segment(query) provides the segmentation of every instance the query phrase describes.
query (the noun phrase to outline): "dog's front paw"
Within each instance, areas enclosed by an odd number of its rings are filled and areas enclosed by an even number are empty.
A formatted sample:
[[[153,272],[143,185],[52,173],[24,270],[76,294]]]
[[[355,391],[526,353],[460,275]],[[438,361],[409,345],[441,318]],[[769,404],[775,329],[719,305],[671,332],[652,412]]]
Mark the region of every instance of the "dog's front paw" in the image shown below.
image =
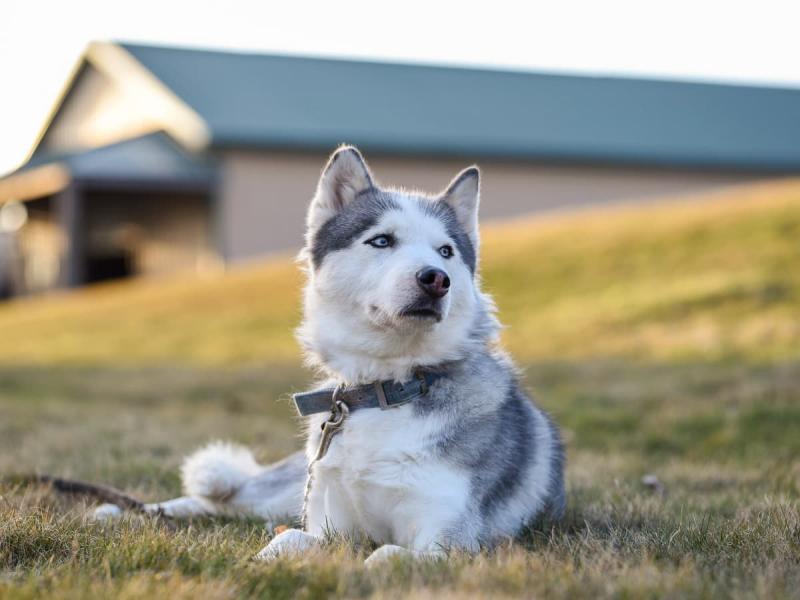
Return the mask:
[[[301,555],[316,547],[319,543],[319,539],[312,535],[297,529],[289,529],[279,534],[254,557],[258,560],[269,561],[274,560],[279,557],[296,557]]]
[[[377,549],[366,559],[364,564],[369,568],[371,568],[385,563],[395,557],[410,557],[414,556],[414,553],[407,549],[396,545],[386,544]]]

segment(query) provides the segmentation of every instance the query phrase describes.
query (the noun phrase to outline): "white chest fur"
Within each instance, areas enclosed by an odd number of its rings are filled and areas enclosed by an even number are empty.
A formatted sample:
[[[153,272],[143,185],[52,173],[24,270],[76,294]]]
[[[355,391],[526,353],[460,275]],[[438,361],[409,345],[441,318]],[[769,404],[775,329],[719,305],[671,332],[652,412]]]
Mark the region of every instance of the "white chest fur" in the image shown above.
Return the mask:
[[[416,417],[410,405],[387,410],[365,409],[350,414],[341,433],[336,435],[326,455],[315,465],[311,492],[309,496],[307,522],[310,533],[320,534],[328,530],[344,533],[364,532],[376,542],[398,544],[414,549],[425,550],[449,523],[466,509],[470,483],[468,474],[437,456],[437,441],[445,424],[436,416]],[[319,436],[313,435],[309,441],[309,454],[315,454]],[[324,416],[316,417],[312,431],[317,431]]]

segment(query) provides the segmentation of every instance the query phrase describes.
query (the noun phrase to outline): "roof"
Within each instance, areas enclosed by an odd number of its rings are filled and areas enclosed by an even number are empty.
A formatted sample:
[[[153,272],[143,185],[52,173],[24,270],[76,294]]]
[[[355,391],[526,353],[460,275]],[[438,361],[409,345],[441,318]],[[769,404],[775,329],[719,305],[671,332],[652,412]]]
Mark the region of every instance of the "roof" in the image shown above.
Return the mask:
[[[119,45],[205,120],[213,146],[244,146],[327,150],[342,142],[355,143],[369,150],[390,153],[456,154],[482,158],[540,159],[556,161],[626,162],[643,164],[800,171],[800,90],[671,81],[578,76],[239,53],[123,44]]]
[[[202,156],[188,153],[165,134],[159,132],[96,148],[66,153],[44,153],[34,156],[18,170],[0,179],[0,203],[11,198],[23,199],[56,192],[70,181],[96,185],[178,186],[182,189],[191,188],[204,189],[214,182],[216,168]]]
[[[143,183],[168,181],[178,183],[193,183],[202,184],[210,182],[213,176],[213,167],[205,162],[201,157],[190,155],[163,133],[155,133],[104,146],[62,155],[44,155],[29,162],[25,167],[44,162],[58,162],[64,164],[70,172],[73,179],[85,181],[126,181]]]

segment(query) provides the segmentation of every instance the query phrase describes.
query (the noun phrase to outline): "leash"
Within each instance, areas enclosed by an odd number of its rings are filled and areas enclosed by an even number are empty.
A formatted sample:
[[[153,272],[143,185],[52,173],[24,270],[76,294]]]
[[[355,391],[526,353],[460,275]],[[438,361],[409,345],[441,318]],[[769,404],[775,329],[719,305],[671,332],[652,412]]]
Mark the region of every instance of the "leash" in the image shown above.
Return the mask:
[[[309,463],[304,494],[301,522],[301,528],[305,531],[307,523],[308,502],[312,486],[313,478],[313,470],[316,463],[324,457],[328,450],[335,434],[341,431],[345,421],[350,413],[350,409],[347,403],[338,398],[345,387],[341,384],[333,391],[332,400],[331,413],[327,420],[323,422],[321,427],[322,431],[317,451],[314,457]]]
[[[106,503],[113,504],[123,509],[142,513],[146,513],[143,502],[113,487],[76,480],[65,479],[48,475],[32,475],[25,474],[3,477],[0,482],[7,485],[18,485],[41,484],[47,485],[59,492],[79,496],[90,497]]]

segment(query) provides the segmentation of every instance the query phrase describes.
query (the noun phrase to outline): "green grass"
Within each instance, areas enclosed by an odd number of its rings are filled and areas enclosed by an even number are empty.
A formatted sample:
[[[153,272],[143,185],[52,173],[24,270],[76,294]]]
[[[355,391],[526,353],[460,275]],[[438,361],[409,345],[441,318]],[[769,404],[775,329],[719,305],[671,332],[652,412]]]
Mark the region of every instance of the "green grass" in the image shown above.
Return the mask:
[[[484,236],[484,281],[500,305],[505,341],[524,368],[526,384],[563,427],[568,447],[569,512],[563,522],[538,526],[517,541],[478,556],[454,556],[447,563],[399,562],[368,573],[360,564],[370,547],[338,542],[303,560],[263,565],[249,559],[272,535],[258,522],[203,519],[177,524],[132,517],[105,527],[84,520],[86,505],[36,487],[0,487],[0,598],[162,597],[466,597],[647,598],[676,597],[799,598],[800,585],[800,183],[790,182],[731,191],[717,198],[646,208],[620,209],[488,228]],[[301,444],[288,395],[308,382],[290,333],[298,318],[296,269],[286,259],[209,278],[102,286],[78,293],[0,306],[0,473],[36,470],[111,483],[150,500],[178,495],[180,457],[211,438],[233,439],[251,446],[262,461],[274,460]],[[640,483],[644,474],[656,474],[665,491],[655,491]]]

